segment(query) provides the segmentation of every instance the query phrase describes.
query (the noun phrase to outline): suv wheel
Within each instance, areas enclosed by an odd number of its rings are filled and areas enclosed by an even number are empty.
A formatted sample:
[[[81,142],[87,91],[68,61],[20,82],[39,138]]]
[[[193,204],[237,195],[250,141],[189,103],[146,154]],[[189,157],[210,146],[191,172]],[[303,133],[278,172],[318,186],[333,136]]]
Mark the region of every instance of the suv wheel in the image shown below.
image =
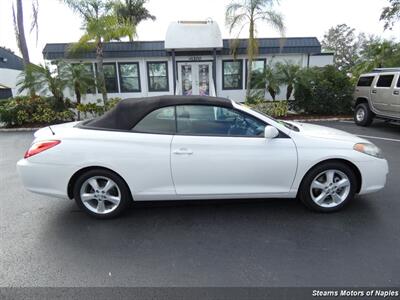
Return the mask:
[[[372,123],[373,119],[373,114],[369,107],[367,103],[361,103],[357,105],[354,114],[354,120],[357,125],[362,126],[368,126]]]

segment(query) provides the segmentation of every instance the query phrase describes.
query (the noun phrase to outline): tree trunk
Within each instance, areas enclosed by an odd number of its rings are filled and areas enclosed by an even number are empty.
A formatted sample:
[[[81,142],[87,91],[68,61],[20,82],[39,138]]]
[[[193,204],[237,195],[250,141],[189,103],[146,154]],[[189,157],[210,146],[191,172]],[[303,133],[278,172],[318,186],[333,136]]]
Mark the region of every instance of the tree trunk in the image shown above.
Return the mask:
[[[247,102],[250,97],[251,87],[251,83],[252,75],[251,77],[252,71],[252,64],[254,57],[254,51],[253,47],[254,39],[254,21],[252,20],[250,21],[249,30],[249,36],[247,53],[248,57],[247,73],[246,92],[246,100]]]
[[[75,85],[75,92],[77,101],[77,105],[81,104],[81,95],[79,87],[77,83]],[[80,120],[80,112],[81,111],[77,110],[77,118],[79,122]]]
[[[287,87],[286,100],[289,100],[292,94],[293,90],[293,85],[291,84],[290,83]]]
[[[16,1],[17,5],[17,17],[18,37],[18,41],[20,50],[23,57],[25,68],[30,64],[29,54],[27,46],[24,28],[24,22],[23,11],[22,0],[18,0]]]
[[[102,95],[104,107],[106,105],[108,98],[107,99],[107,94],[104,76],[103,63],[103,45],[101,41],[97,42],[96,51],[97,68],[98,76],[98,87]]]
[[[276,93],[275,91],[272,87],[268,86],[268,88],[267,88],[269,93],[270,93],[271,96],[272,98],[274,102],[276,97]]]

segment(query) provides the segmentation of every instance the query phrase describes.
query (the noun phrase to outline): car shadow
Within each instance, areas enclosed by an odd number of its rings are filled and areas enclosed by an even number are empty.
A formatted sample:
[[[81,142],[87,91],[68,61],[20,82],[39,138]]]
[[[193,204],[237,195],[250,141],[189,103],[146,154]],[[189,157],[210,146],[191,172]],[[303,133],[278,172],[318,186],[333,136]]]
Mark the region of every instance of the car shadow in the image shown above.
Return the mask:
[[[61,207],[55,215],[49,219],[49,223],[44,234],[52,236],[61,242],[68,240],[68,247],[74,247],[86,249],[98,244],[109,243],[116,245],[128,240],[146,240],[150,238],[167,240],[172,237],[179,238],[179,236],[196,236],[200,231],[205,238],[212,237],[219,231],[219,240],[233,238],[235,234],[251,235],[266,229],[271,234],[271,238],[278,237],[282,232],[296,240],[300,235],[310,231],[316,225],[319,229],[315,233],[319,235],[324,234],[321,227],[331,231],[350,232],[354,231],[354,221],[365,230],[374,226],[375,213],[371,203],[359,197],[342,210],[331,214],[317,213],[307,209],[296,199],[265,199],[180,201],[144,202],[136,203],[124,214],[116,219],[104,220],[96,219],[87,215],[76,207],[75,203],[68,203],[65,207]]]

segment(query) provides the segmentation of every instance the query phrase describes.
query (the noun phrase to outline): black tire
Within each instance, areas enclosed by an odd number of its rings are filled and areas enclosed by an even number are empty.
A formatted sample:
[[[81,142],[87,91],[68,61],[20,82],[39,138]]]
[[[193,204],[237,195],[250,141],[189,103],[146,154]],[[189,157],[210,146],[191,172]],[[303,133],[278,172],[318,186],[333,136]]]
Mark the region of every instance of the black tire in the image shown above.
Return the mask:
[[[356,192],[357,186],[357,178],[353,171],[347,164],[340,162],[326,162],[318,165],[313,168],[307,173],[303,179],[299,189],[298,196],[305,206],[314,211],[328,213],[337,211],[341,209],[345,206],[353,199]],[[347,197],[339,204],[335,206],[331,207],[325,207],[318,204],[312,199],[311,192],[311,185],[316,177],[322,173],[329,170],[336,170],[343,173],[347,176],[350,186]],[[328,202],[334,200],[329,195],[326,201]],[[339,179],[339,174],[336,174],[336,179]],[[331,205],[334,205],[333,201]],[[345,196],[345,193],[342,194]]]
[[[85,212],[91,216],[101,219],[108,219],[116,217],[120,215],[127,210],[127,209],[132,202],[132,198],[131,193],[126,183],[120,176],[113,172],[105,169],[92,169],[85,173],[80,176],[76,181],[73,190],[73,195],[76,202],[79,207]],[[105,199],[104,202],[106,207],[117,206],[108,212],[98,213],[88,208],[83,202],[81,198],[81,190],[84,184],[87,186],[86,181],[91,178],[96,178],[94,177],[98,178],[99,188],[101,181],[106,182],[106,179],[110,179],[117,187],[112,188],[111,192],[117,195],[120,199],[118,204],[112,203]],[[94,206],[97,200],[93,199],[90,204]],[[99,194],[102,193],[100,188]]]
[[[361,103],[357,105],[354,112],[354,119],[355,123],[359,126],[368,126],[372,123],[374,115],[372,111],[370,109],[368,103]]]

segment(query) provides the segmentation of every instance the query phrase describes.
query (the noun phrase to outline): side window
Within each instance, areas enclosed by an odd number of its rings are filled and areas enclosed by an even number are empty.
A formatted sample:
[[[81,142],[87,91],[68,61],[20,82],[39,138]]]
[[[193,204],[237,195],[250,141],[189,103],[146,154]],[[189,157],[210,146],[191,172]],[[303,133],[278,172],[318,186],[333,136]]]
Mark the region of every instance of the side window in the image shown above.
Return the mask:
[[[362,87],[367,87],[371,86],[372,83],[374,79],[374,76],[362,76],[364,77],[360,77],[358,81],[357,86]]]
[[[253,117],[235,110],[216,106],[196,105],[185,105],[183,106],[177,106],[176,112],[177,116],[177,133],[180,134],[206,135],[215,136],[239,136],[262,137],[264,133],[265,124],[261,121]]]
[[[397,82],[397,87],[400,88],[400,75]]]
[[[176,130],[175,113],[175,108],[172,106],[166,107],[155,110],[147,115],[138,123],[136,125],[132,130],[136,132],[152,133],[169,134],[175,134]]]
[[[394,75],[380,75],[377,83],[377,87],[391,87],[392,82],[394,78]]]

